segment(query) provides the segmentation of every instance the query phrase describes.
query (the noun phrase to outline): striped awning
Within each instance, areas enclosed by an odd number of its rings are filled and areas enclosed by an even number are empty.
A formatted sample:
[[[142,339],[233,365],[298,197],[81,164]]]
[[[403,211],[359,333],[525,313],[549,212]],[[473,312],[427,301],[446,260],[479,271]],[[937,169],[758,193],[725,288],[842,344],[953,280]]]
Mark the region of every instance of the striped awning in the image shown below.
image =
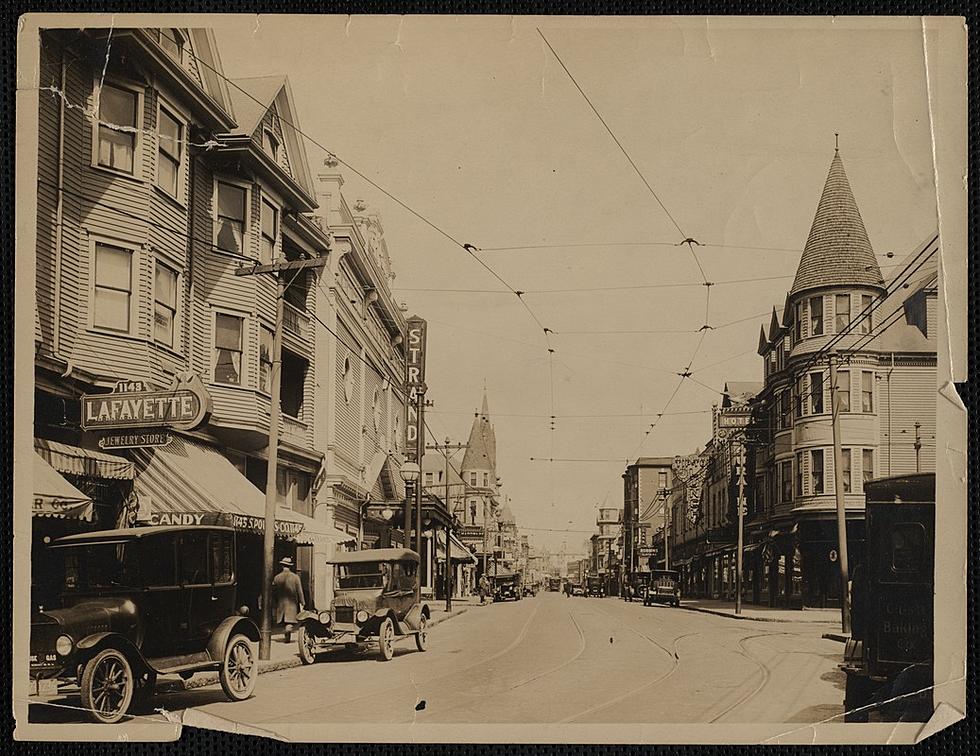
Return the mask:
[[[154,523],[187,524],[225,524],[246,532],[263,532],[265,522],[265,495],[244,476],[218,449],[176,435],[167,446],[151,449],[147,448],[133,450],[137,473],[135,488],[140,500],[140,512],[137,518]],[[277,537],[302,543],[340,544],[356,539],[332,526],[280,505],[276,512],[275,528]]]
[[[124,480],[131,480],[136,476],[133,463],[121,457],[48,440],[34,438],[35,451],[52,467],[59,472],[69,474],[103,479]]]
[[[451,533],[451,559],[453,562],[468,563],[475,563],[476,559],[470,549],[459,540],[455,533]],[[446,544],[444,531],[440,530],[436,531],[437,543],[437,558],[444,561],[446,554]]]
[[[92,500],[63,478],[41,455],[36,453],[34,457],[33,477],[34,481],[33,516],[92,521],[93,511]]]

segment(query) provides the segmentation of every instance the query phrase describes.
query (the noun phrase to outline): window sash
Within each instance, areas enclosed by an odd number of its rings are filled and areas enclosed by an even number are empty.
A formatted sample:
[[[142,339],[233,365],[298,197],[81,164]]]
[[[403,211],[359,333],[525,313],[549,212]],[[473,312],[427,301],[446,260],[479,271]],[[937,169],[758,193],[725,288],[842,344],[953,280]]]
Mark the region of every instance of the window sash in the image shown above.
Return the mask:
[[[233,385],[242,385],[242,344],[244,325],[244,318],[237,316],[216,313],[215,318],[214,381]]]
[[[823,334],[823,297],[814,297],[809,299],[810,325],[809,336],[818,336]]]
[[[849,294],[835,295],[835,332],[840,333],[846,330],[850,322],[851,314],[851,298]]]
[[[139,98],[137,93],[107,84],[103,84],[99,92],[98,165],[131,174],[135,171],[136,129],[138,120],[138,108]]]
[[[263,198],[261,212],[262,254],[263,261],[270,262],[275,258],[275,249],[278,238],[278,209]]]
[[[804,492],[804,479],[803,456],[803,452],[798,452],[796,462],[796,496],[803,496]]]
[[[821,371],[816,373],[811,373],[809,377],[810,385],[810,406],[811,414],[823,414],[823,375]]]
[[[247,199],[247,190],[235,185],[219,181],[217,185],[215,243],[220,250],[241,254],[243,253]]]
[[[852,489],[852,469],[851,448],[842,448],[841,453],[842,456],[841,460],[843,487],[843,493],[850,493]]]
[[[811,490],[811,494],[822,494],[824,491],[824,455],[823,450],[812,450],[810,453],[811,460],[810,472]]]
[[[860,326],[860,333],[865,334],[870,333],[872,320],[872,314],[869,310],[872,304],[873,297],[869,295],[861,295],[861,312],[865,313]]]
[[[861,391],[862,395],[862,412],[867,413],[874,413],[874,401],[873,392],[874,386],[873,377],[873,373],[869,371],[862,371],[861,379],[862,383]]]
[[[262,325],[260,332],[260,346],[259,350],[260,372],[260,391],[268,393],[271,389],[271,378],[273,362],[273,346],[274,334],[272,330]]]
[[[866,484],[874,478],[874,453],[873,449],[862,449],[862,483]]]
[[[837,393],[838,407],[840,412],[850,412],[850,394],[851,390],[850,381],[850,372],[846,370],[839,370],[837,373]]]
[[[793,495],[793,477],[792,460],[787,460],[781,463],[781,475],[782,501],[787,502],[792,501]]]
[[[173,348],[175,341],[178,304],[178,272],[158,261],[155,265],[154,292],[154,340]]]
[[[133,251],[127,249],[97,242],[95,249],[95,272],[93,322],[95,327],[128,333],[131,327],[132,282]]]

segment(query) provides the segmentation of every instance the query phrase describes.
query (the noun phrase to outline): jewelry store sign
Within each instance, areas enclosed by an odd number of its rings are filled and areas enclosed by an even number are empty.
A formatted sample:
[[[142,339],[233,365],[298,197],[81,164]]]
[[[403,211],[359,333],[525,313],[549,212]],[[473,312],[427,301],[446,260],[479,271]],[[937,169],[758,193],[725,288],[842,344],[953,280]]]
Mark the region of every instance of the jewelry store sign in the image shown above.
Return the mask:
[[[206,423],[212,411],[211,397],[197,375],[188,373],[176,377],[171,387],[161,391],[149,390],[144,381],[119,381],[111,393],[87,395],[81,396],[81,427],[87,431],[127,431],[122,434],[112,434],[103,439],[102,448],[129,448],[160,445],[167,430],[192,430]]]

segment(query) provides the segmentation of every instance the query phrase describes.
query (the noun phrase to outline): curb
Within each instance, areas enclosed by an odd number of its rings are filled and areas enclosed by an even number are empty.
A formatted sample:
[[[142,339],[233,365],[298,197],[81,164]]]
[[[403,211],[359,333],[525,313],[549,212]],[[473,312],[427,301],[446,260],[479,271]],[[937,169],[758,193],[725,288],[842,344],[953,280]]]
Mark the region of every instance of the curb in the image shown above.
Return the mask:
[[[754,617],[742,615],[737,615],[730,611],[711,609],[702,607],[686,606],[682,603],[679,608],[684,610],[698,612],[738,620],[775,623],[789,623],[801,621],[806,621],[820,623],[826,623],[830,622],[826,620],[807,620],[792,618],[794,619],[771,617]],[[804,614],[801,609],[800,614]]]
[[[283,659],[260,661],[258,674],[262,674],[286,670],[302,666],[302,662],[297,654]],[[217,673],[210,672],[196,675],[189,680],[183,682],[182,690],[189,690],[213,685],[219,682]],[[433,627],[466,612],[469,607],[463,607],[453,610],[450,614],[434,619],[429,623],[429,627]],[[174,683],[179,687],[180,683]]]

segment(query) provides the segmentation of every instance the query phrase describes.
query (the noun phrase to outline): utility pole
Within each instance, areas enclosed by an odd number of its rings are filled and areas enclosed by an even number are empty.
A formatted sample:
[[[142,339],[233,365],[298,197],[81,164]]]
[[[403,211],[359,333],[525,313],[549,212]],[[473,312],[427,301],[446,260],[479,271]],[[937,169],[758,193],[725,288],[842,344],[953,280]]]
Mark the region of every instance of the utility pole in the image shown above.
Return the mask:
[[[841,616],[842,634],[850,635],[850,606],[846,520],[840,424],[840,410],[838,402],[838,354],[832,353],[829,357],[830,369],[832,420],[834,457],[835,500],[836,499],[841,589]]]
[[[269,660],[271,652],[272,620],[271,596],[274,564],[275,516],[277,500],[277,482],[279,427],[281,408],[281,367],[285,293],[287,288],[304,270],[324,267],[328,261],[326,257],[318,257],[313,259],[277,262],[264,265],[241,266],[235,270],[235,276],[248,276],[269,273],[277,276],[276,322],[274,330],[270,393],[270,420],[268,436],[265,517],[263,537],[263,562],[261,596],[262,607],[260,629],[259,660]],[[288,285],[283,275],[286,271],[295,271]]]
[[[452,574],[451,551],[451,531],[454,513],[450,498],[450,464],[451,450],[460,450],[468,448],[466,444],[452,444],[448,436],[443,445],[435,444],[426,446],[427,449],[442,451],[445,459],[444,477],[445,489],[445,503],[450,515],[450,522],[446,528],[446,571],[445,575],[446,611],[452,612]]]
[[[660,489],[663,500],[663,516],[664,524],[663,528],[664,548],[664,569],[669,571],[669,517],[668,494],[668,489]]]
[[[736,441],[738,448],[738,477],[737,518],[738,528],[736,562],[736,578],[735,611],[736,616],[741,613],[743,582],[744,519],[745,509],[744,491],[745,485],[745,442],[740,439]]]

